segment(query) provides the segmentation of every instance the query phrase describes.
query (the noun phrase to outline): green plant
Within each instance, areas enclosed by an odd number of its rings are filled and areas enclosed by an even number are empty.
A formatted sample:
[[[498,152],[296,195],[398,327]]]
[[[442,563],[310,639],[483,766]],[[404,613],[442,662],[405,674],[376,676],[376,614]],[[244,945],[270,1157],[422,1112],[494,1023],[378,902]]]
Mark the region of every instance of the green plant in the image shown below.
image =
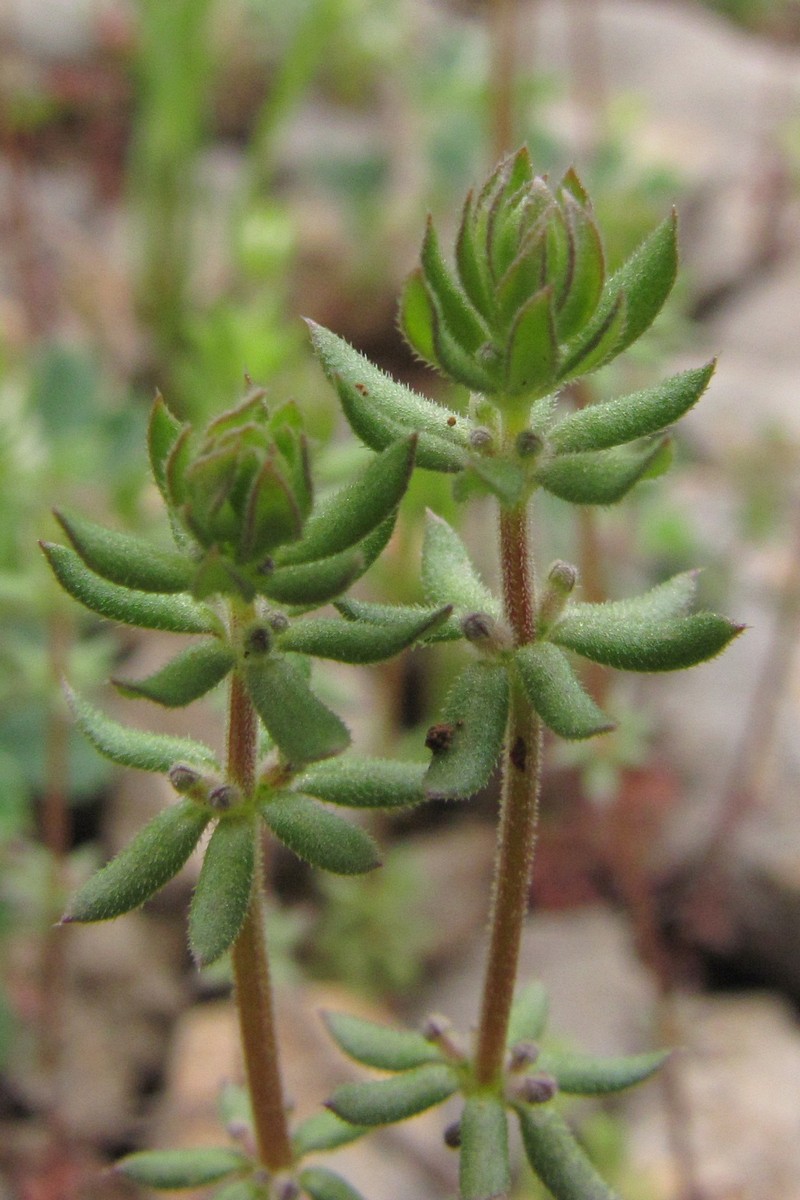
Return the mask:
[[[528,540],[529,502],[538,488],[576,504],[611,504],[668,463],[666,429],[698,400],[713,365],[675,375],[656,387],[564,414],[555,407],[560,387],[614,359],[648,328],[672,287],[676,267],[675,220],[668,218],[610,279],[587,195],[572,170],[554,190],[534,174],[525,149],[501,164],[478,196],[467,199],[456,248],[456,271],[445,264],[432,224],[401,302],[401,325],[415,352],[473,393],[466,414],[444,409],[389,378],[334,334],[312,324],[312,341],[354,430],[377,454],[357,480],[315,504],[300,414],[291,403],[269,411],[259,390],[200,432],[179,423],[159,397],[152,411],[149,438],[151,467],[170,515],[175,546],[164,550],[63,512],[58,516],[72,547],[47,544],[44,549],[61,585],[88,607],[112,619],[201,637],[149,679],[116,681],[122,692],[178,708],[229,680],[227,761],[196,742],[123,728],[73,693],[75,718],[92,743],[114,762],[167,774],[179,798],[73,898],[64,921],[106,920],[140,905],[178,871],[208,829],[212,830],[189,916],[189,942],[198,963],[211,963],[231,948],[250,1100],[231,1099],[227,1119],[242,1135],[242,1147],[134,1154],[119,1169],[153,1188],[223,1183],[219,1197],[282,1200],[301,1192],[315,1200],[353,1200],[356,1191],[327,1168],[303,1164],[306,1153],[334,1148],[375,1126],[402,1120],[461,1092],[463,1113],[445,1140],[459,1146],[462,1200],[488,1200],[509,1190],[508,1112],[518,1119],[531,1167],[557,1200],[612,1196],[552,1102],[557,1095],[616,1092],[650,1076],[664,1060],[664,1052],[607,1060],[541,1048],[548,1003],[539,983],[514,992],[536,831],[541,727],[569,739],[587,739],[613,725],[580,685],[568,654],[624,669],[655,672],[691,666],[718,653],[741,628],[714,614],[689,612],[696,580],[686,572],[634,599],[598,604],[573,602],[577,571],[557,561],[537,596]],[[489,953],[475,1047],[435,1017],[420,1032],[389,1029],[339,1012],[326,1015],[332,1038],[355,1060],[390,1073],[387,1079],[343,1085],[327,1108],[290,1134],[283,1100],[261,909],[261,836],[267,830],[314,866],[347,876],[378,865],[375,842],[325,805],[377,808],[468,797],[484,785],[502,757],[502,795]],[[430,765],[361,758],[347,752],[349,732],[309,686],[308,661],[319,657],[360,664],[382,661],[413,643],[463,639],[475,651],[447,697],[443,719],[427,731]],[[422,568],[425,605],[370,604],[345,594],[386,546],[413,465],[452,475],[457,498],[491,497],[499,504],[502,599],[485,588],[456,532],[436,514],[426,520]],[[308,614],[332,599],[340,612],[335,619]]]

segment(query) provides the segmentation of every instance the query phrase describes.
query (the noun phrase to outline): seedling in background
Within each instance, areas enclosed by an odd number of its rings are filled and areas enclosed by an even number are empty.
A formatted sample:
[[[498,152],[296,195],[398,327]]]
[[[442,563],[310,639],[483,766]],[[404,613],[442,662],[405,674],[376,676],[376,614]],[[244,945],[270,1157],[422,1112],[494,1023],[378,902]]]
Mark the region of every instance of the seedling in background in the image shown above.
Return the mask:
[[[583,689],[569,655],[628,670],[673,671],[714,657],[741,628],[712,613],[691,613],[695,575],[681,574],[635,599],[595,605],[576,601],[577,571],[557,561],[536,595],[528,538],[529,503],[540,487],[574,504],[611,504],[668,463],[666,429],[695,403],[709,382],[712,364],[676,375],[656,387],[564,415],[557,408],[560,387],[614,359],[647,329],[670,292],[676,269],[675,222],[668,217],[619,271],[607,278],[602,244],[585,191],[572,170],[554,190],[534,174],[524,149],[500,166],[477,197],[467,198],[452,268],[446,263],[431,225],[401,303],[401,325],[415,352],[473,393],[466,415],[445,409],[389,378],[331,332],[312,325],[314,347],[355,431],[377,454],[360,478],[320,504],[314,501],[302,422],[293,404],[269,410],[259,390],[200,433],[179,423],[159,398],[150,422],[150,464],[171,518],[175,547],[165,552],[67,513],[59,517],[71,546],[44,549],[62,586],[88,607],[116,621],[202,636],[151,678],[116,681],[123,693],[177,708],[230,681],[226,762],[198,742],[125,728],[74,696],[77,723],[100,751],[119,764],[166,773],[179,798],[73,898],[64,920],[89,921],[115,917],[141,904],[179,870],[207,830],[212,830],[189,916],[189,945],[201,965],[231,949],[250,1100],[230,1093],[225,1118],[242,1147],[133,1154],[118,1169],[144,1185],[165,1189],[220,1183],[225,1200],[359,1200],[353,1187],[325,1167],[303,1165],[303,1159],[462,1094],[463,1112],[445,1140],[460,1151],[461,1200],[491,1200],[509,1191],[508,1114],[517,1118],[531,1167],[557,1200],[612,1196],[561,1117],[556,1095],[613,1093],[648,1078],[664,1060],[664,1052],[611,1060],[553,1053],[540,1044],[548,1010],[539,985],[514,992],[535,840],[542,724],[566,739],[590,738],[613,725]],[[335,807],[390,808],[434,798],[466,798],[484,786],[502,757],[502,794],[489,952],[475,1046],[436,1017],[419,1032],[391,1030],[345,1014],[327,1014],[328,1029],[346,1054],[390,1077],[340,1087],[325,1111],[290,1133],[282,1091],[261,908],[261,836],[265,829],[315,867],[355,875],[379,864],[375,842],[335,813]],[[310,686],[308,662],[317,657],[362,664],[380,661],[415,643],[465,638],[475,652],[453,685],[441,720],[428,731],[429,767],[347,754],[350,733]],[[386,546],[413,465],[452,474],[457,497],[491,496],[499,503],[502,599],[484,587],[457,532],[433,513],[426,519],[422,567],[425,605],[396,607],[356,601],[345,594]],[[339,606],[336,619],[307,615],[330,600]]]

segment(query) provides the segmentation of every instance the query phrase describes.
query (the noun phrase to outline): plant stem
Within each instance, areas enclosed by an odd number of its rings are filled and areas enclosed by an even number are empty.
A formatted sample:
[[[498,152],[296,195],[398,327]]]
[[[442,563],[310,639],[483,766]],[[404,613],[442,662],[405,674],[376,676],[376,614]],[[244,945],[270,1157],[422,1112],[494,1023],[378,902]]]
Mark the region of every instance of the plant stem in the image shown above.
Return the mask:
[[[528,903],[538,811],[541,730],[539,721],[521,690],[513,688],[503,765],[503,781],[493,895],[490,944],[485,976],[475,1066],[476,1081],[482,1086],[495,1083],[502,1072],[510,1011],[513,998],[523,926]],[[522,506],[500,512],[500,540],[505,611],[518,645],[531,641],[535,632],[533,577],[529,555],[526,508]]]
[[[488,12],[491,63],[489,73],[489,111],[491,154],[493,161],[500,160],[514,149],[516,134],[515,90],[518,35],[517,26],[517,0],[490,0]]]
[[[270,976],[262,910],[263,862],[259,846],[251,901],[245,922],[232,950],[236,997],[243,1054],[252,1107],[259,1160],[271,1171],[288,1168],[293,1160],[280,1072]],[[256,714],[244,684],[238,674],[234,673],[231,680],[228,735],[228,768],[230,779],[240,787],[245,795],[251,795],[255,784],[258,727]]]

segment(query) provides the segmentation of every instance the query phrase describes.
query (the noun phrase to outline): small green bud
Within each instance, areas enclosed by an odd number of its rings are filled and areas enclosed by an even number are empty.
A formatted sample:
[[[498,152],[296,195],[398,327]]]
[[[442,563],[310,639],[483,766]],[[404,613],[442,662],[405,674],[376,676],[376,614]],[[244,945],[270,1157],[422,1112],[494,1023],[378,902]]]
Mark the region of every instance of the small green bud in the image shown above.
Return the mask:
[[[540,634],[545,633],[562,614],[569,598],[578,582],[578,572],[576,567],[558,559],[549,568],[545,587],[540,600],[537,613],[537,627]]]

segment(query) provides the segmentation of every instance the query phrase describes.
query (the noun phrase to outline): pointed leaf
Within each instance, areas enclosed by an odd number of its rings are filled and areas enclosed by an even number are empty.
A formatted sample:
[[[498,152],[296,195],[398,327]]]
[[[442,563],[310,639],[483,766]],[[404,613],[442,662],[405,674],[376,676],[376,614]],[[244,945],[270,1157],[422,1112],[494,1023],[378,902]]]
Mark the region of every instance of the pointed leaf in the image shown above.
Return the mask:
[[[357,1125],[372,1126],[395,1123],[411,1117],[444,1101],[457,1090],[458,1082],[454,1070],[443,1064],[431,1064],[419,1067],[387,1079],[346,1084],[336,1089],[327,1106],[343,1119]]]
[[[466,294],[475,308],[487,321],[491,319],[493,305],[484,258],[478,247],[475,235],[475,223],[473,199],[473,193],[469,192],[465,203],[456,244],[456,262],[460,281]]]
[[[279,636],[280,649],[355,664],[373,663],[388,659],[418,641],[425,639],[428,632],[433,632],[452,615],[452,606],[446,606],[435,611],[432,616],[426,615],[389,624],[374,624],[356,620],[351,621],[322,618],[311,618],[293,623],[286,632]]]
[[[543,219],[526,234],[514,259],[499,282],[496,291],[496,302],[498,309],[498,317],[501,328],[507,328],[525,304],[546,285],[548,274],[548,253],[547,222]]]
[[[602,712],[582,687],[564,654],[555,646],[545,641],[518,648],[514,656],[515,667],[529,701],[546,725],[561,737],[569,739],[584,739],[614,729],[614,722]]]
[[[357,808],[391,808],[415,805],[424,801],[423,780],[427,768],[425,764],[344,755],[310,765],[292,782],[299,790],[330,803]]]
[[[120,765],[146,771],[167,773],[176,762],[186,762],[205,768],[220,769],[211,748],[191,739],[154,733],[123,725],[109,717],[67,688],[67,698],[79,728],[99,753]]]
[[[265,578],[263,585],[257,587],[257,591],[276,601],[298,608],[315,607],[338,597],[357,579],[361,577],[378,557],[388,543],[396,523],[396,511],[352,548],[330,556],[307,563],[277,568]]]
[[[282,564],[307,562],[334,554],[353,546],[373,531],[395,510],[405,491],[413,468],[416,440],[413,435],[393,444],[375,458],[356,482],[339,490],[315,511],[306,523],[302,539],[297,543],[282,547],[276,558]]]
[[[213,631],[220,624],[210,610],[185,595],[145,593],[107,582],[89,570],[74,551],[53,543],[41,542],[41,546],[58,581],[67,592],[87,608],[108,619],[140,627],[182,633],[201,633]]]
[[[486,352],[479,350],[469,351],[459,344],[450,331],[439,308],[438,303],[434,297],[435,316],[433,330],[437,364],[442,373],[471,390],[483,393],[496,392],[502,390],[502,376],[497,369],[499,364],[495,355],[491,353],[491,343],[485,342]]]
[[[473,1095],[467,1098],[460,1122],[460,1194],[463,1200],[498,1200],[507,1196],[510,1186],[510,1174],[507,1118],[503,1101],[494,1096]]]
[[[324,1110],[304,1119],[292,1134],[292,1143],[296,1158],[300,1159],[315,1151],[332,1150],[356,1140],[369,1130],[365,1127],[358,1126],[344,1121],[329,1110]]]
[[[189,913],[189,945],[198,966],[205,966],[216,961],[232,945],[242,928],[250,901],[254,875],[256,837],[253,820],[236,816],[219,820],[209,842]]]
[[[546,1027],[549,1013],[549,1003],[547,993],[542,984],[538,982],[533,982],[524,986],[514,998],[510,1017],[508,1035],[508,1045],[512,1046],[521,1041],[535,1042],[543,1036]]]
[[[621,352],[639,338],[651,324],[661,309],[674,284],[678,265],[676,216],[674,210],[642,243],[626,262],[606,283],[598,314],[612,307],[618,294],[623,293],[626,298],[626,323],[625,332],[617,351]]]
[[[240,526],[237,549],[237,563],[248,563],[278,546],[295,542],[303,533],[303,515],[297,499],[280,466],[271,459],[266,459],[262,464],[252,483]]]
[[[192,646],[178,655],[164,667],[146,679],[135,681],[115,679],[111,680],[122,694],[132,698],[145,698],[168,707],[182,707],[201,697],[222,681],[235,664],[235,655],[231,648],[217,639],[210,639]]]
[[[612,400],[589,405],[568,415],[548,433],[548,443],[556,452],[577,452],[604,449],[660,432],[679,419],[696,403],[707,387],[715,366],[714,360],[704,367],[676,374],[654,387]]]
[[[508,713],[509,691],[507,671],[504,664],[491,661],[479,661],[468,666],[457,679],[447,699],[442,722],[433,727],[428,736],[428,744],[434,747],[433,758],[426,777],[425,791],[429,799],[446,799],[465,798],[475,793],[488,782],[502,747]]]
[[[262,817],[277,838],[302,859],[317,868],[341,875],[361,874],[376,868],[380,863],[377,845],[364,830],[323,807],[312,798],[298,793],[283,792],[272,796],[261,808]]]
[[[433,604],[453,604],[459,612],[486,612],[499,618],[500,607],[496,599],[480,578],[471,561],[465,545],[454,529],[442,518],[427,510],[422,557],[422,578],[426,599]]]
[[[344,1013],[323,1012],[322,1017],[331,1036],[342,1051],[356,1061],[380,1070],[401,1072],[432,1062],[441,1062],[442,1056],[436,1045],[418,1032],[409,1030],[399,1030]]]
[[[558,373],[558,381],[560,385],[597,370],[621,352],[627,327],[627,300],[624,293],[619,293],[610,307],[606,311],[601,304],[598,313],[568,346]]]
[[[567,222],[571,247],[570,270],[565,293],[558,297],[555,319],[559,340],[568,340],[580,331],[595,311],[602,293],[605,274],[604,252],[599,232],[594,222],[587,212],[568,193],[563,199],[563,209]]]
[[[677,574],[642,594],[621,600],[598,603],[570,603],[562,618],[567,619],[571,625],[579,625],[589,633],[594,630],[613,627],[621,633],[627,627],[643,622],[652,624],[666,618],[682,616],[688,613],[696,593],[698,572],[692,570]]]
[[[663,441],[652,441],[638,448],[620,447],[602,451],[559,455],[536,468],[536,479],[547,490],[556,496],[571,503],[602,505],[617,503],[643,477],[662,450]]]
[[[70,902],[62,921],[67,922],[90,922],[110,919],[137,908],[176,875],[194,850],[212,814],[189,800],[184,800],[164,810],[145,826],[131,843],[87,882]]]
[[[536,1062],[536,1070],[543,1070],[553,1075],[558,1082],[559,1090],[568,1094],[597,1095],[621,1091],[646,1080],[662,1067],[670,1055],[670,1051],[659,1051],[629,1056],[599,1058],[585,1054],[544,1051]]]
[[[415,354],[432,367],[437,367],[434,339],[435,307],[428,293],[421,269],[417,268],[407,279],[402,290],[398,310],[398,319],[401,331]]]
[[[505,390],[509,396],[535,396],[550,391],[557,374],[558,350],[553,319],[552,302],[552,288],[545,287],[529,300],[518,314],[510,332],[506,363]]]
[[[456,344],[469,355],[474,355],[481,345],[488,341],[489,331],[463,291],[452,277],[443,259],[437,235],[429,216],[421,253],[421,264],[425,281],[431,293],[439,315]]]
[[[622,628],[617,621],[603,622],[600,617],[588,627],[569,612],[549,631],[551,640],[594,661],[625,670],[651,672],[683,669],[715,657],[743,628],[718,615],[706,612],[683,617],[668,618],[660,622],[632,624]]]
[[[287,760],[296,766],[337,754],[349,744],[350,736],[342,721],[315,696],[298,666],[285,655],[252,655],[245,666],[245,678],[248,690],[260,717],[273,740]]]
[[[337,601],[335,606],[342,616],[351,621],[362,621],[368,624],[390,626],[403,624],[408,620],[433,620],[439,608],[427,608],[420,605],[396,605],[359,601],[346,597]],[[459,621],[452,616],[431,629],[425,639],[426,643],[457,640],[464,636]]]
[[[380,370],[343,340],[324,328],[308,321],[315,351],[328,378],[337,390],[346,416],[355,433],[369,446],[380,451],[405,436],[418,433],[416,466],[448,472],[458,471],[466,463],[470,424],[468,420],[412,391]]]
[[[110,530],[78,516],[57,511],[55,515],[81,558],[91,570],[110,582],[133,589],[147,592],[168,593],[185,591],[190,587],[194,572],[194,565],[190,559],[176,551],[162,550],[142,538]]]
[[[166,464],[173,447],[179,436],[182,428],[181,422],[171,413],[161,394],[158,390],[150,414],[148,426],[148,447],[151,470],[155,481],[163,497],[167,501],[166,476]]]
[[[174,1190],[203,1187],[218,1181],[232,1174],[248,1170],[251,1165],[250,1160],[240,1151],[227,1147],[203,1147],[190,1149],[147,1151],[135,1152],[120,1159],[114,1166],[114,1171],[143,1186],[159,1190]]]
[[[523,1142],[527,1158],[535,1173],[552,1194],[554,1200],[619,1200],[618,1196],[601,1178],[558,1112],[550,1106],[520,1106],[518,1112]]]
[[[326,1168],[320,1167],[311,1167],[302,1171],[297,1180],[302,1191],[313,1200],[363,1200],[362,1194],[340,1176]]]

